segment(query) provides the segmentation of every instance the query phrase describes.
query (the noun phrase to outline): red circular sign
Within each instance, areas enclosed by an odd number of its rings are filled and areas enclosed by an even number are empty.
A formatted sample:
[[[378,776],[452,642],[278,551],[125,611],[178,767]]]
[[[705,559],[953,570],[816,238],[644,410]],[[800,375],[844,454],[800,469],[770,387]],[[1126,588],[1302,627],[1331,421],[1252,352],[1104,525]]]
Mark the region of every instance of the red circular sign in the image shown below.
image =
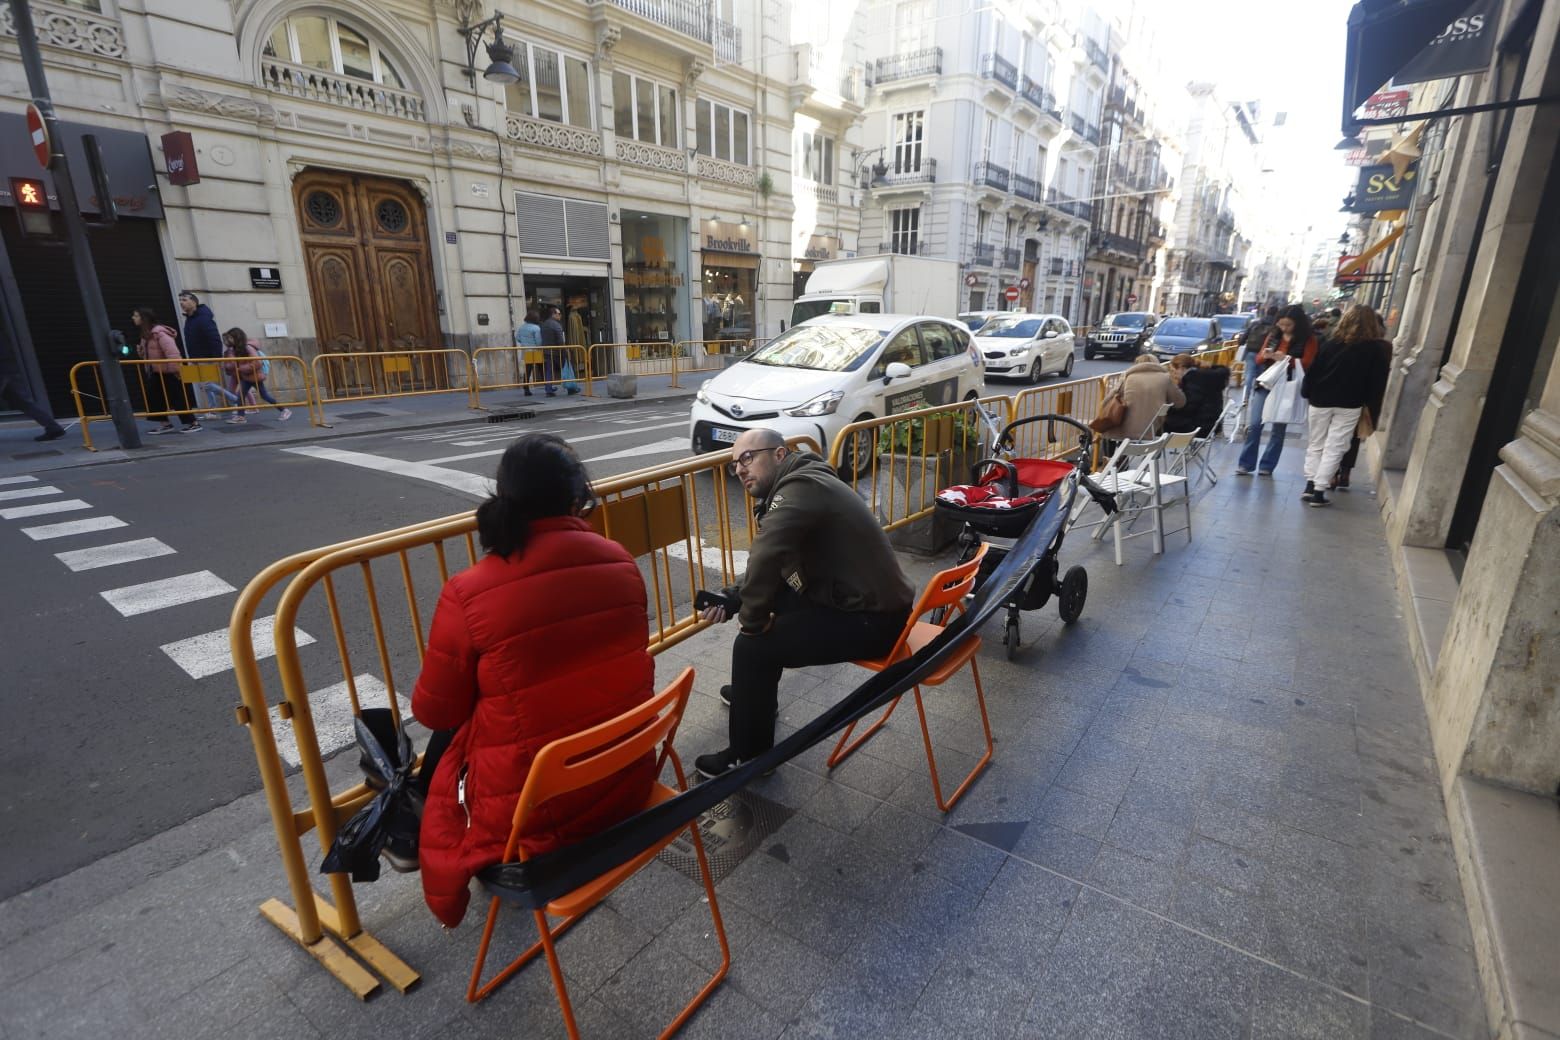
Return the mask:
[[[49,168],[52,149],[47,128],[40,110],[33,104],[29,104],[26,109],[26,119],[27,131],[36,157],[41,167],[45,169]]]
[[[1129,294],[1126,298],[1126,302],[1129,304],[1134,304],[1137,302],[1138,298],[1136,294]]]
[[[1005,298],[1009,301],[1017,301],[1020,296],[1020,289],[1016,286],[1010,286],[1004,291]]]
[[[1018,284],[1020,289],[1027,290],[1031,284],[1030,278],[1024,277],[1026,278],[1021,278]]]

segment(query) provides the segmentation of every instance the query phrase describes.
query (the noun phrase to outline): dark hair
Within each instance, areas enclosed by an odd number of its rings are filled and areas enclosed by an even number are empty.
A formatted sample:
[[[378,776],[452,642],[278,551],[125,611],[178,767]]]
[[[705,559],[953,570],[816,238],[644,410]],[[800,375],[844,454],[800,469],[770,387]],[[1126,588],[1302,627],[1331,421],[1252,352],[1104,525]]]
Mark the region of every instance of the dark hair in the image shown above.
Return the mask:
[[[1301,349],[1313,336],[1313,324],[1301,305],[1292,304],[1284,308],[1280,313],[1279,318],[1289,318],[1294,324],[1294,329],[1292,335],[1292,342],[1300,345]]]
[[[242,328],[232,327],[222,334],[222,339],[225,345],[237,352],[246,348],[248,340],[248,336]]]
[[[532,434],[519,437],[504,453],[498,467],[496,493],[479,506],[476,512],[479,542],[486,552],[508,557],[524,548],[532,521],[550,517],[567,516],[588,511],[596,503],[585,468],[566,441],[552,434]]]
[[[132,308],[132,312],[139,315],[141,319],[141,333],[143,337],[159,324],[158,317],[154,309],[147,306],[137,306]]]
[[[1269,321],[1276,320],[1279,314],[1279,308],[1276,306],[1269,306],[1266,311],[1266,317]]]
[[[539,323],[539,315],[535,307],[527,308],[523,321],[534,324]]]
[[[195,292],[187,290],[179,292],[178,297],[182,299],[187,298],[199,304],[199,298]]]

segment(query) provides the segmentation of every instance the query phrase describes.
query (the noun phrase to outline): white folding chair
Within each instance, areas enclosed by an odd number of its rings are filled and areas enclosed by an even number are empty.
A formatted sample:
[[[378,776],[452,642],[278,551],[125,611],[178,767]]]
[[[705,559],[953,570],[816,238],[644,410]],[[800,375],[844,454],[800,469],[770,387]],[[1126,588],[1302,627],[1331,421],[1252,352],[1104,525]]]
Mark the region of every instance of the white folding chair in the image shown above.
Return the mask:
[[[1101,475],[1115,473],[1123,468],[1127,445],[1153,437],[1169,410],[1169,404],[1162,404],[1135,440],[1118,441],[1114,452],[1098,471]],[[1097,541],[1113,521],[1113,517],[1102,513],[1102,520],[1080,525],[1079,520],[1089,507],[1096,505],[1091,496],[1081,495],[1076,499],[1067,523],[1068,532],[1077,527],[1088,528],[1092,527],[1099,528],[1094,537]],[[1139,468],[1146,467],[1146,462],[1140,462]],[[1100,477],[1094,477],[1096,484],[1100,484]]]
[[[1151,535],[1154,554],[1163,554],[1165,535],[1185,531],[1190,542],[1191,532],[1189,484],[1184,471],[1184,458],[1194,434],[1166,434],[1152,440],[1125,442],[1122,452],[1123,467],[1094,478],[1097,484],[1117,497],[1118,511],[1098,524],[1092,538],[1099,541],[1109,529],[1114,537],[1115,560],[1118,566],[1123,564],[1123,545],[1127,540],[1144,535]],[[1164,511],[1178,500],[1185,510],[1185,525],[1167,531],[1164,525]],[[1131,530],[1146,513],[1151,523],[1146,530]],[[1165,452],[1173,446],[1180,454],[1180,461],[1171,459],[1167,466]]]

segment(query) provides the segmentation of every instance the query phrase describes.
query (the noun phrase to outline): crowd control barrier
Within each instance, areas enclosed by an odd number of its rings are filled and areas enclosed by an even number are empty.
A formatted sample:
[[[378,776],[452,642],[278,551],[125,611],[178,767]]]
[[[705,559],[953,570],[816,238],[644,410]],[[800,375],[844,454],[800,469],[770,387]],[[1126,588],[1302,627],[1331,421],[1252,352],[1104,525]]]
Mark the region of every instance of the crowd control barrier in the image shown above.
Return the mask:
[[[565,345],[542,347],[487,347],[474,350],[471,361],[473,406],[480,406],[480,394],[484,391],[507,389],[544,389],[550,385],[562,393],[564,382],[579,384],[586,396],[594,396],[594,385],[589,372],[589,352],[584,346]],[[573,376],[565,377],[565,363],[573,371]]]
[[[1039,415],[1063,415],[1088,425],[1098,414],[1112,376],[1100,376],[1030,388],[1022,391],[1013,398],[1011,422]],[[1025,458],[1056,458],[1077,448],[1078,432],[1063,424],[1048,422],[1027,424],[1014,432],[1013,455]],[[1099,440],[1095,439],[1095,450],[1097,455]]]
[[[475,408],[475,384],[471,377],[471,356],[457,349],[428,349],[319,354],[312,364],[318,403],[323,410],[323,405],[444,393],[465,393]]]
[[[1001,395],[897,413],[886,417],[850,423],[837,432],[830,449],[830,463],[870,507],[886,531],[897,529],[932,513],[936,492],[949,485],[969,483],[972,467],[988,453],[994,427],[999,429],[1011,419],[1011,399]]]
[[[718,340],[714,341],[678,341],[629,342],[592,345],[589,352],[589,369],[592,379],[599,379],[611,374],[624,374],[640,376],[669,376],[671,387],[680,387],[679,376],[691,372],[719,371],[726,367],[725,355],[734,354],[745,355],[751,352],[751,341]]]
[[[218,414],[261,413],[285,408],[305,410],[312,425],[323,425],[323,412],[318,408],[307,364],[299,357],[287,355],[270,355],[252,360],[254,364],[269,363],[269,373],[263,384],[278,402],[275,407],[257,398],[258,404],[229,404],[224,396],[217,397],[223,403],[209,406],[203,384],[217,384],[238,393],[235,361],[214,359],[132,359],[115,361],[123,373],[133,413],[139,419],[179,422],[174,416],[210,413]],[[70,390],[81,426],[84,447],[96,452],[91,436],[91,422],[112,421],[107,406],[100,361],[84,361],[72,366],[69,375]],[[175,379],[165,379],[163,369],[170,364],[179,366]]]
[[[365,999],[386,981],[403,993],[417,982],[420,974],[363,927],[348,874],[329,874],[329,899],[315,888],[304,836],[314,831],[322,857],[342,825],[375,794],[361,782],[332,791],[322,754],[321,730],[333,735],[332,753],[351,743],[351,719],[366,706],[385,706],[402,719],[420,666],[437,596],[450,574],[478,560],[474,513],[469,512],[292,555],[265,568],[241,592],[230,619],[229,636],[239,694],[237,721],[249,730],[292,902],[271,897],[260,906],[260,914],[306,950],[357,997]],[[651,613],[646,645],[653,654],[667,649],[707,626],[692,609],[693,592],[738,581],[754,532],[750,503],[738,482],[725,472],[730,454],[721,451],[598,481],[593,488],[600,503],[588,518],[598,530],[629,548],[644,569]],[[302,771],[307,805],[295,809],[285,781],[289,764]],[[275,654],[276,678],[263,677],[260,661]],[[807,438],[792,438],[791,444],[821,449]]]

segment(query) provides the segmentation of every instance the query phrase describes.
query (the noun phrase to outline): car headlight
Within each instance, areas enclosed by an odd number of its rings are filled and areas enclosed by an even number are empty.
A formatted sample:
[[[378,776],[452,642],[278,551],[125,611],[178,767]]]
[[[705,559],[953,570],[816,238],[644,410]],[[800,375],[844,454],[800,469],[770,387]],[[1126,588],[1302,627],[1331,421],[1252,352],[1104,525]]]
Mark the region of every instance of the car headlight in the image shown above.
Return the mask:
[[[706,380],[701,384],[696,393],[696,402],[707,405],[711,403],[707,390],[710,380]]]
[[[1019,348],[1010,349],[1008,353],[1009,357],[1018,357],[1023,355],[1028,348],[1021,347]]]
[[[784,410],[787,415],[798,417],[813,417],[833,414],[838,408],[844,396],[843,391],[833,390],[820,395],[794,408]]]

